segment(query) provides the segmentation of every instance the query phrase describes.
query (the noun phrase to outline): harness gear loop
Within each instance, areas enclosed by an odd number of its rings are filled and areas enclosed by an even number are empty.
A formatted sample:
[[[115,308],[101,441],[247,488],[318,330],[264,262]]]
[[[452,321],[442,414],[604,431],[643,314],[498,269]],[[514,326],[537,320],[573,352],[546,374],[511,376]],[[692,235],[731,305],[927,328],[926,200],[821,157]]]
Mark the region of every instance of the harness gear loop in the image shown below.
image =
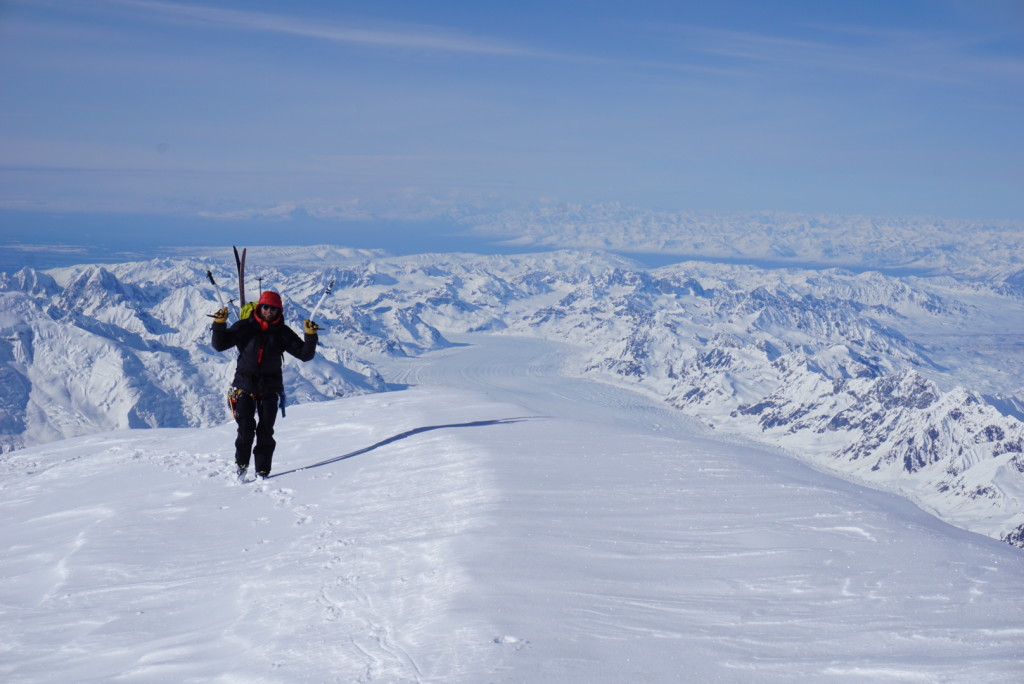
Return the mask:
[[[238,417],[236,407],[238,400],[242,395],[247,394],[254,399],[258,400],[265,396],[265,393],[250,393],[235,387],[230,387],[227,393],[227,398],[230,412],[233,418],[237,421]]]

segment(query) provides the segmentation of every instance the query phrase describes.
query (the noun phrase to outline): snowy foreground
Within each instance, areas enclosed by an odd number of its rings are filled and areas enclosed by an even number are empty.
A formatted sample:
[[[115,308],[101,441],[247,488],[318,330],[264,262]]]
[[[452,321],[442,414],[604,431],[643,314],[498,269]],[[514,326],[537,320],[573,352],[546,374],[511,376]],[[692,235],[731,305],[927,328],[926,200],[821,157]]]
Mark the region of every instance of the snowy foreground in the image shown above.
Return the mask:
[[[274,478],[242,485],[230,474],[232,423],[213,428],[123,431],[77,438],[11,453],[0,466],[0,680],[11,682],[1019,682],[1024,674],[1024,556],[1017,548],[943,524],[902,499],[834,479],[761,447],[720,441],[664,405],[615,387],[558,376],[561,350],[552,343],[476,335],[472,345],[393,363],[383,374],[410,389],[293,407],[280,425]]]

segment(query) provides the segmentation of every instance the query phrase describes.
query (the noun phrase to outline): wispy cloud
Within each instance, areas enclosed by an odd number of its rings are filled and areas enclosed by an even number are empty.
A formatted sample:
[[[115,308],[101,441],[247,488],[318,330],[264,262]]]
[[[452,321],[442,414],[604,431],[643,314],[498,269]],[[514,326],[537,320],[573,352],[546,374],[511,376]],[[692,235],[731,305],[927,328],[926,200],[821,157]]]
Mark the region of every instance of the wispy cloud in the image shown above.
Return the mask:
[[[482,39],[428,26],[407,27],[400,30],[390,30],[344,25],[340,23],[306,20],[282,14],[237,10],[156,0],[102,0],[105,4],[134,10],[168,20],[189,21],[241,31],[272,33],[305,37],[339,43],[392,48],[397,48],[516,57],[556,57],[554,53],[495,39]]]
[[[375,24],[373,19],[309,18],[278,12],[233,9],[165,0],[84,0],[74,3],[69,0],[6,0],[14,3],[73,7],[80,11],[113,13],[153,22],[209,30],[216,29],[243,33],[289,36],[369,48],[555,61],[600,67],[666,71],[714,77],[737,76],[739,71],[725,65],[712,65],[701,59],[685,60],[608,54],[603,49],[596,52],[571,52],[475,33],[471,35],[441,26],[422,24]],[[32,32],[51,40],[61,32],[73,38],[107,39],[101,30],[84,28],[80,25],[8,20],[4,28],[24,36]],[[103,69],[131,68],[131,64],[104,62]]]
[[[197,215],[204,218],[211,218],[236,221],[259,219],[274,219],[285,220],[290,218],[296,211],[300,209],[299,205],[292,203],[282,203],[270,207],[250,208],[218,212],[212,211],[198,211]]]
[[[662,69],[719,75],[727,73],[726,69],[699,64],[629,58],[620,58],[591,54],[575,54],[489,37],[470,36],[438,26],[420,25],[405,25],[400,28],[385,29],[327,20],[309,20],[283,14],[229,9],[159,0],[101,0],[103,4],[131,10],[165,21],[187,22],[196,25],[221,28],[243,32],[257,32],[296,36],[337,43],[370,47],[456,53],[501,57],[541,59],[585,64],[647,69]]]
[[[685,46],[690,51],[726,60],[764,66],[778,66],[793,70],[859,73],[891,78],[942,83],[970,83],[986,73],[996,76],[1018,76],[1024,73],[1024,61],[1009,58],[997,59],[985,57],[981,46],[984,38],[959,35],[954,37],[937,31],[884,29],[853,26],[805,26],[804,31],[812,38],[793,38],[770,34],[684,25],[673,28],[686,41]]]

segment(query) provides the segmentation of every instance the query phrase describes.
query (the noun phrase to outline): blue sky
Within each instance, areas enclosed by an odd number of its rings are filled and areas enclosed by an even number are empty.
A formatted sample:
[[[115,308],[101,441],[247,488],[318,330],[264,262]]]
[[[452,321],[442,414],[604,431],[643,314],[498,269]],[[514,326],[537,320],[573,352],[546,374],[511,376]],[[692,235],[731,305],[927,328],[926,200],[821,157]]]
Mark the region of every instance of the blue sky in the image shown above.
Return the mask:
[[[488,205],[534,201],[621,202],[659,210],[752,210],[1022,219],[1024,215],[1024,4],[1018,0],[701,1],[598,0],[273,2],[266,0],[0,0],[0,211],[252,218],[304,210],[316,216],[414,213],[449,204]]]

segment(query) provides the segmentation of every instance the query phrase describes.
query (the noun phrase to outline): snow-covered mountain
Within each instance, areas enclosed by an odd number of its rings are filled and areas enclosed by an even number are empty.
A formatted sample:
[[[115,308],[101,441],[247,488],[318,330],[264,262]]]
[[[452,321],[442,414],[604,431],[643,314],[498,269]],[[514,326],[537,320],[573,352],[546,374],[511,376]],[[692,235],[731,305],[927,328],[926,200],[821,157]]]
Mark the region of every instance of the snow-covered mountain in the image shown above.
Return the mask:
[[[771,443],[830,471],[903,494],[947,521],[1024,546],[1024,425],[1019,421],[1024,387],[1024,364],[1018,355],[1024,300],[1012,276],[989,282],[889,276],[833,270],[788,270],[689,262],[651,270],[611,254],[569,251],[515,256],[428,255],[402,257],[321,247],[249,251],[264,285],[285,293],[288,320],[295,325],[308,313],[329,276],[337,277],[336,291],[321,311],[321,354],[313,364],[287,364],[290,402],[304,402],[385,389],[385,379],[374,368],[387,359],[410,357],[453,346],[453,336],[474,331],[566,341],[579,349],[563,372],[599,378],[646,391],[726,434],[743,435]],[[232,273],[213,257],[11,273],[0,280],[4,385],[12,387],[0,419],[7,448],[113,427],[211,425],[225,420],[222,398],[231,370],[230,358],[208,348],[208,313],[217,307],[204,271],[210,266],[221,283],[233,282]]]
[[[225,394],[234,366],[209,346],[209,317],[213,291],[202,286],[207,264],[171,260],[108,266],[84,266],[41,272],[26,269],[14,274],[0,274],[0,358],[5,390],[0,417],[3,450],[109,429],[211,425],[223,420],[226,414]],[[325,339],[317,358],[308,364],[288,364],[286,372],[290,401],[296,403],[384,389],[385,384],[374,369],[353,356],[342,340]],[[379,326],[368,336],[381,346],[401,346]],[[295,304],[292,321],[301,320],[301,305]]]

